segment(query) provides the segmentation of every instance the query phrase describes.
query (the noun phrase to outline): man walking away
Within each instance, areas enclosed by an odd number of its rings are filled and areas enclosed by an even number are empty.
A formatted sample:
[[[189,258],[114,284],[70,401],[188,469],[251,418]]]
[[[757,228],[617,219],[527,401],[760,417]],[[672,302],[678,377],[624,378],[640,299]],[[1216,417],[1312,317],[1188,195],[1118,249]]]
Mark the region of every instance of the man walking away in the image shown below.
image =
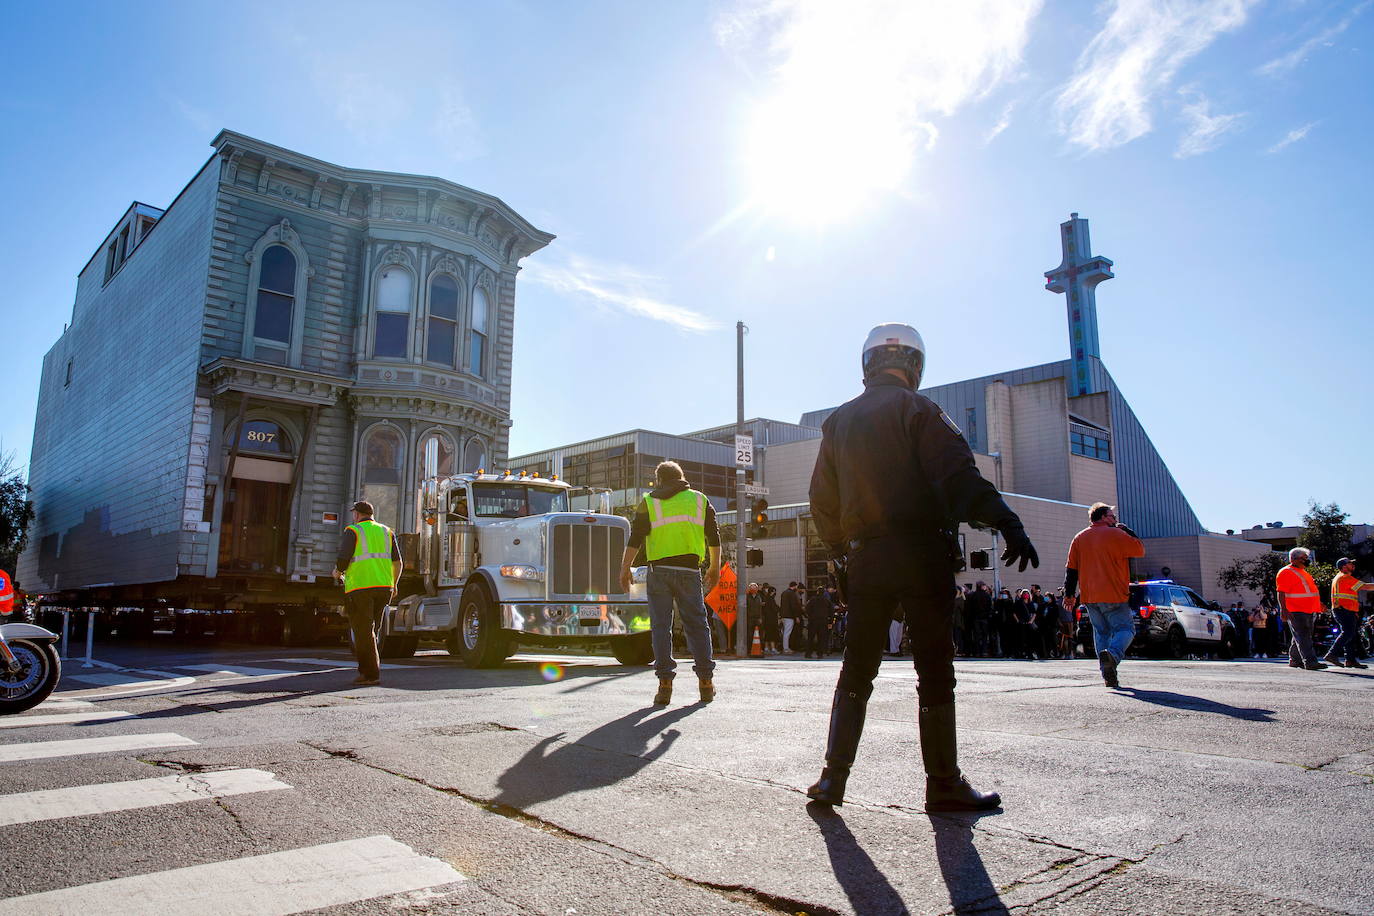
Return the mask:
[[[828,653],[828,648],[830,621],[834,609],[829,596],[823,588],[817,588],[805,607],[807,617],[808,637],[808,650],[805,657],[825,657]]]
[[[1064,588],[1066,598],[1078,596],[1090,619],[1102,677],[1109,689],[1119,687],[1118,668],[1135,635],[1134,618],[1129,602],[1129,559],[1144,557],[1144,546],[1134,532],[1118,522],[1114,507],[1098,502],[1090,508],[1090,526],[1077,534],[1071,544],[1067,561]]]
[[[1374,589],[1374,583],[1365,583],[1354,576],[1354,560],[1342,557],[1337,564],[1338,572],[1333,580],[1331,590],[1333,612],[1339,627],[1339,634],[1323,660],[1333,666],[1362,669],[1369,667],[1359,662],[1359,591]],[[1340,659],[1343,651],[1346,657],[1344,663]]]
[[[1311,553],[1307,548],[1295,547],[1289,551],[1289,564],[1281,569],[1275,578],[1281,619],[1292,633],[1288,648],[1289,667],[1320,670],[1328,666],[1318,661],[1312,639],[1316,616],[1322,609],[1318,589],[1307,568],[1311,562]]]
[[[881,662],[883,636],[894,611],[900,607],[908,621],[917,680],[919,739],[926,777],[927,811],[987,810],[1000,805],[1000,795],[977,791],[962,775],[957,760],[952,622],[957,525],[965,521],[998,528],[1007,545],[1003,560],[1038,566],[1038,556],[1020,521],[993,486],[978,473],[970,447],[956,426],[932,400],[917,393],[924,363],[925,347],[914,327],[887,323],[871,330],[862,350],[864,393],[835,410],[823,423],[822,440],[810,487],[811,506],[818,532],[834,562],[846,564],[849,616],[843,662],[833,698],[824,770],[806,794],[823,804],[840,805],[863,729],[866,709]]]
[[[394,534],[388,527],[373,520],[374,508],[369,501],[357,501],[352,508],[353,523],[345,529],[336,559],[334,577],[345,587],[345,600],[359,674],[354,684],[360,686],[378,685],[380,681],[380,661],[377,641],[386,607],[395,598],[395,587],[402,572],[402,560]]]
[[[703,596],[717,585],[720,573],[720,538],[714,510],[705,494],[689,488],[679,464],[671,460],[658,463],[655,472],[657,487],[644,497],[632,521],[630,538],[623,556],[619,583],[624,591],[629,592],[632,565],[642,546],[649,566],[647,592],[655,666],[659,682],[653,705],[666,705],[670,702],[676,663],[672,655],[673,610],[675,603],[699,681],[700,702],[707,703],[714,698],[712,646]],[[704,558],[710,558],[704,584],[700,569]]]
[[[781,597],[782,637],[782,648],[784,652],[796,652],[791,640],[792,633],[803,612],[802,604],[797,592],[798,582],[791,581]]]

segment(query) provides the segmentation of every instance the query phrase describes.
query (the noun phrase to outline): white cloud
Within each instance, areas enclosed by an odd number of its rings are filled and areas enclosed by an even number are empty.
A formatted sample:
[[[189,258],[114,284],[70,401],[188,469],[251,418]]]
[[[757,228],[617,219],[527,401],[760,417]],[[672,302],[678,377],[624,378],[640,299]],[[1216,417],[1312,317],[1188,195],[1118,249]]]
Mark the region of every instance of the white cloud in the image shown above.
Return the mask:
[[[1210,110],[1210,101],[1199,92],[1187,87],[1179,92],[1186,96],[1193,96],[1193,100],[1186,103],[1181,111],[1186,127],[1174,154],[1175,158],[1187,158],[1209,152],[1218,146],[1223,135],[1237,127],[1245,117],[1242,113],[1213,115]]]
[[[1256,0],[1113,0],[1113,9],[1107,23],[1079,57],[1074,75],[1061,91],[1055,104],[1061,129],[1070,143],[1092,153],[1125,144],[1149,132],[1153,127],[1150,111],[1154,96],[1167,87],[1183,65],[1210,45],[1220,34],[1241,27]]]
[[[920,150],[929,149],[939,135],[933,119],[950,115],[1015,74],[1042,0],[809,0],[738,0],[714,21],[717,40],[759,78],[759,98],[746,148],[753,194],[773,202],[793,202],[801,213],[842,206],[870,191],[890,192],[903,185]]]
[[[1284,138],[1266,150],[1267,153],[1272,154],[1276,153],[1297,142],[1305,138],[1311,130],[1319,122],[1310,122],[1300,127],[1290,130]]]
[[[529,281],[607,309],[665,323],[684,331],[701,332],[717,329],[718,323],[706,315],[663,300],[655,290],[663,285],[661,279],[621,265],[596,262],[564,251],[561,263],[543,256],[525,263],[521,280]]]
[[[1018,102],[1012,101],[1007,104],[1003,109],[996,124],[989,130],[985,136],[983,141],[985,146],[989,144],[1010,126],[1012,113]]]
[[[1258,68],[1256,72],[1262,75],[1276,77],[1286,75],[1303,63],[1312,51],[1320,46],[1330,46],[1333,39],[1345,31],[1371,4],[1374,0],[1364,0],[1355,7],[1339,22],[1304,42],[1291,52],[1274,59]]]

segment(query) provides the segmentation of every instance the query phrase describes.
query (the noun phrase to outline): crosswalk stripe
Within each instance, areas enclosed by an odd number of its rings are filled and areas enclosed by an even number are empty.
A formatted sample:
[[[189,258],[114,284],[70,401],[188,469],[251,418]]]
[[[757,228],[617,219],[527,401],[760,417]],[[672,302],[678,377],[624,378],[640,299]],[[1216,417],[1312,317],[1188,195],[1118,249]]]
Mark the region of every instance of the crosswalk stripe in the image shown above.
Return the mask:
[[[265,771],[250,768],[215,771],[39,791],[0,796],[0,827],[24,823],[152,807],[183,802],[292,788]]]
[[[116,710],[93,711],[62,713],[56,713],[48,715],[34,715],[0,718],[0,728],[31,727],[125,719],[138,717],[134,713]]]
[[[351,660],[345,659],[303,658],[280,658],[273,661],[322,666],[333,668],[351,668],[356,666]],[[412,666],[384,663],[379,666],[384,670],[395,669],[403,669]]]
[[[421,855],[388,836],[375,836],[293,850],[182,868],[0,900],[0,916],[42,916],[78,913],[118,913],[122,916],[162,916],[167,913],[195,913],[199,916],[281,916],[466,880],[446,862]]]
[[[195,746],[198,742],[174,733],[155,733],[112,736],[93,738],[43,742],[34,742],[0,745],[0,763],[152,748],[179,746]]]
[[[233,675],[241,677],[276,676],[303,673],[282,669],[273,669],[231,665],[180,665],[175,667],[184,670]]]
[[[95,704],[91,701],[72,698],[65,698],[58,694],[54,694],[41,703],[38,708],[55,710],[60,709],[69,709],[92,708]]]
[[[115,686],[131,688],[166,684],[165,680],[150,680],[143,677],[113,672],[108,673],[82,674],[72,674],[67,676],[70,680],[102,686]]]

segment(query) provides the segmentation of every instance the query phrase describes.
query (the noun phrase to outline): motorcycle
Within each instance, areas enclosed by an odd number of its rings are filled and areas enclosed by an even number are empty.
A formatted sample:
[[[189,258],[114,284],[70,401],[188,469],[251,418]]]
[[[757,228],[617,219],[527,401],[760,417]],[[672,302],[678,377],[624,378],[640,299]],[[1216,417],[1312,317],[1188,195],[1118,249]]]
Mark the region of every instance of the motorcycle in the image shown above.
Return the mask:
[[[61,676],[61,661],[56,647],[57,635],[41,627],[27,623],[0,623],[0,715],[22,712],[39,704],[52,693]]]

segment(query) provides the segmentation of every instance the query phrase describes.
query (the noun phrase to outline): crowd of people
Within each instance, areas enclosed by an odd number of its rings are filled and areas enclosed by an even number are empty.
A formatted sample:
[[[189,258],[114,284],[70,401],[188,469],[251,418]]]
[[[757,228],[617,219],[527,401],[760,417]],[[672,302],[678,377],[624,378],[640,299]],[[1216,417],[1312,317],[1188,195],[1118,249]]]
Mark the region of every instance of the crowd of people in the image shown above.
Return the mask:
[[[808,658],[821,658],[843,650],[847,609],[834,586],[808,588],[805,583],[793,581],[780,593],[771,583],[749,583],[746,590],[746,604],[751,641],[756,634],[765,654],[803,654]],[[718,626],[718,645],[725,649],[732,644],[730,635],[723,626]]]

